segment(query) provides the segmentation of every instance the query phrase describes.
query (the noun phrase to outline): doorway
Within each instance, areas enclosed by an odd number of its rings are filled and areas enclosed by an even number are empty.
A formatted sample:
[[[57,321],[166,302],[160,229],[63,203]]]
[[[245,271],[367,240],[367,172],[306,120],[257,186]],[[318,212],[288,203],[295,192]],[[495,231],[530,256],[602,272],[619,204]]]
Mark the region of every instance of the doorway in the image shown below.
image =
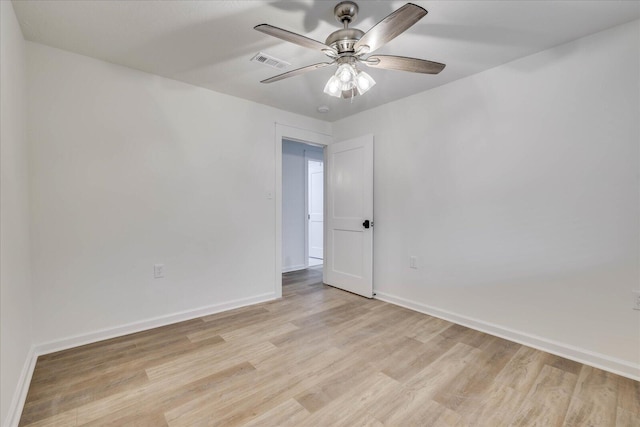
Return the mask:
[[[324,133],[278,123],[275,123],[274,153],[275,155],[275,172],[274,189],[275,195],[274,199],[275,221],[275,257],[274,261],[275,267],[273,271],[274,275],[274,298],[282,298],[283,252],[283,205],[282,201],[283,189],[283,175],[282,177],[283,154],[282,149],[284,140],[308,143],[324,148],[333,142],[333,138],[328,133]],[[324,160],[324,167],[329,166]],[[324,264],[322,270],[324,276]],[[324,237],[326,241],[326,234]]]
[[[324,255],[323,250],[324,230],[323,226],[324,156],[323,147],[306,143],[284,139],[282,143],[282,273],[301,270],[313,266],[321,269]]]

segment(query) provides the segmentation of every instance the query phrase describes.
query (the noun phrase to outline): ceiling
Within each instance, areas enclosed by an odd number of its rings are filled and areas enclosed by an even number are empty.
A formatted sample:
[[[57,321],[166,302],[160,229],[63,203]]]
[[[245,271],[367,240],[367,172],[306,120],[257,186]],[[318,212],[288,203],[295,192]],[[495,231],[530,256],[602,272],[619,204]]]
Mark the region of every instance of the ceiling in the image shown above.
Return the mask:
[[[379,83],[364,95],[349,100],[333,98],[323,93],[324,85],[335,69],[329,67],[270,84],[260,84],[261,80],[286,71],[327,60],[323,54],[288,43],[253,30],[256,24],[268,23],[323,42],[329,34],[341,27],[332,14],[336,1],[313,0],[239,1],[37,1],[12,1],[26,39],[199,86],[312,117],[332,121],[462,78],[548,48],[640,17],[640,1],[413,1],[430,12],[426,17],[375,53],[408,56],[445,63],[447,67],[438,76],[368,68],[367,72]],[[359,1],[360,11],[353,26],[366,31],[407,1]],[[288,62],[292,65],[284,70],[277,70],[249,60],[261,51]],[[321,105],[330,106],[330,112],[323,114],[316,110]]]

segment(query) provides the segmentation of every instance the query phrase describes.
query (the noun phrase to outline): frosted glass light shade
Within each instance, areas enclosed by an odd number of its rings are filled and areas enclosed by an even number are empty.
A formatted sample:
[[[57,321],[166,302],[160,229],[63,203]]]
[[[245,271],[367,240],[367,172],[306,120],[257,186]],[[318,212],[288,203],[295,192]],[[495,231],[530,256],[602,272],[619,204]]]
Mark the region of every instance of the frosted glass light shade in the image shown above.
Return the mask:
[[[325,84],[324,92],[329,95],[336,97],[341,97],[342,89],[341,91],[341,86],[342,86],[340,81],[339,78],[334,75],[328,80],[328,81],[326,85]]]
[[[334,75],[330,78],[325,86],[324,91],[327,94],[335,97],[350,98],[356,95],[362,95],[376,84],[373,78],[365,72],[357,70],[353,64],[346,63],[340,65]]]
[[[365,93],[373,87],[376,83],[374,79],[369,75],[365,72],[359,71],[356,78],[355,83],[359,94],[361,95]]]

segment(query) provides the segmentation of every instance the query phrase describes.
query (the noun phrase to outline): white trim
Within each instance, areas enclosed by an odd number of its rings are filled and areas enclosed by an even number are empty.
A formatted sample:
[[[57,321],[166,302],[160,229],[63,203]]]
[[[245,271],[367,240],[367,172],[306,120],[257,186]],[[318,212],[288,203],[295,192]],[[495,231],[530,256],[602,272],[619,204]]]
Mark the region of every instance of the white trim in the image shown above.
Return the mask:
[[[374,298],[396,305],[446,320],[464,326],[553,354],[626,377],[640,382],[640,365],[606,355],[534,335],[515,330],[441,309],[375,290]]]
[[[26,358],[22,369],[19,378],[4,424],[5,427],[17,427],[23,410],[30,384],[34,371],[38,355],[35,346],[32,346],[29,351]]]
[[[251,297],[239,299],[200,308],[157,317],[120,326],[102,329],[97,331],[65,338],[37,345],[36,350],[36,355],[42,355],[71,348],[125,335],[172,324],[229,310],[272,300],[276,299],[274,293],[268,293]]]
[[[301,265],[297,265],[288,267],[283,267],[282,272],[283,273],[287,273],[289,272],[302,270],[308,268],[308,265],[306,264],[299,264]]]
[[[289,140],[325,146],[330,144],[334,141],[331,135],[330,135],[283,124],[275,122],[275,129],[274,147],[275,165],[275,188],[274,193],[275,215],[275,247],[274,290],[275,298],[282,298],[282,274],[283,270],[282,261],[282,144],[283,138]]]

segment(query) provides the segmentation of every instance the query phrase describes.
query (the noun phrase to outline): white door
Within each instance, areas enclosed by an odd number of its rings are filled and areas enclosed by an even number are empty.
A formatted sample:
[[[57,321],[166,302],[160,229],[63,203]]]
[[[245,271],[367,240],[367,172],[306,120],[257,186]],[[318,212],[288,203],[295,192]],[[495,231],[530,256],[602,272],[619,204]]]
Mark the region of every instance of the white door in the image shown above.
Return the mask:
[[[309,258],[323,259],[323,194],[324,180],[323,163],[319,161],[307,160],[308,170],[308,247]]]
[[[326,246],[324,276],[324,282],[331,285],[369,298],[373,297],[373,142],[373,134],[333,144],[327,146],[327,185]]]

